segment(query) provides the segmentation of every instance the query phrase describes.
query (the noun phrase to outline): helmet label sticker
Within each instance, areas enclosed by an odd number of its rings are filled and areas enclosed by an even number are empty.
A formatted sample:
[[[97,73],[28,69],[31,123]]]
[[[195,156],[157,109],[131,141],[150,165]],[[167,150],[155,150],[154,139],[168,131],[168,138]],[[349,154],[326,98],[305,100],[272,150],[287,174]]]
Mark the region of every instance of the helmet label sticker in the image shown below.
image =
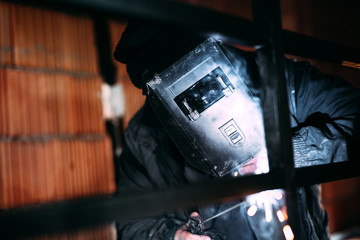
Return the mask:
[[[234,120],[235,119],[232,119],[226,123],[219,128],[223,136],[224,136],[231,146],[236,147],[240,146],[241,145],[245,142],[245,136],[237,124]]]

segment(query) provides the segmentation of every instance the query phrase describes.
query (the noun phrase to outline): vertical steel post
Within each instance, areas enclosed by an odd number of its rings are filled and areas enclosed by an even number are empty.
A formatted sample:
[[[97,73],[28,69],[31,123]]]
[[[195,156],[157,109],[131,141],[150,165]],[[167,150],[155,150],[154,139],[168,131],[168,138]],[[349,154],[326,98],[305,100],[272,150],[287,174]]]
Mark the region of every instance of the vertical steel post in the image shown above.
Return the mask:
[[[113,54],[112,54],[114,50],[111,46],[111,42],[109,20],[107,17],[102,14],[92,13],[92,19],[94,26],[94,31],[96,42],[96,47],[98,58],[98,64],[99,68],[103,81],[111,86],[116,85],[116,68],[113,61]],[[118,173],[116,170],[119,163],[120,155],[123,143],[122,126],[123,123],[121,117],[114,117],[114,119],[106,120],[105,123],[106,131],[109,135],[112,141],[113,160],[115,165],[116,183],[117,185]]]
[[[280,5],[279,0],[253,0],[253,13],[254,21],[264,34],[264,40],[262,44],[257,47],[257,52],[259,64],[260,80],[262,85],[263,107],[263,112],[268,153],[269,159],[270,171],[282,171],[283,173],[286,189],[286,202],[288,210],[289,219],[289,223],[294,233],[296,239],[302,239],[301,223],[297,203],[297,191],[294,182],[294,176],[295,176],[292,150],[291,137],[290,121],[288,103],[288,93],[285,80],[285,60],[282,40],[282,29]]]

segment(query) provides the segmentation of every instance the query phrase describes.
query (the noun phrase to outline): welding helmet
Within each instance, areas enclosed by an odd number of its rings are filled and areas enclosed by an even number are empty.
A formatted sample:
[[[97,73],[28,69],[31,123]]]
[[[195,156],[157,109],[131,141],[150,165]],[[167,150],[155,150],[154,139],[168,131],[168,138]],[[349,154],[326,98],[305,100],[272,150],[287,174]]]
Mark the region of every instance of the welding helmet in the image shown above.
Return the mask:
[[[127,66],[129,74],[133,82],[138,76],[141,81],[133,83],[142,88],[153,110],[188,163],[195,168],[216,176],[224,176],[239,168],[257,156],[260,152],[264,152],[265,147],[264,128],[259,98],[250,91],[248,85],[252,84],[247,75],[242,75],[238,68],[236,69],[223,51],[224,47],[222,42],[214,38],[209,38],[195,46],[162,71],[154,72],[157,66],[146,67],[141,71],[132,71],[133,61]],[[154,55],[167,53],[167,51],[154,51]],[[152,54],[140,54],[142,60]],[[151,64],[155,64],[158,59],[154,59]],[[139,68],[139,64],[134,66]]]

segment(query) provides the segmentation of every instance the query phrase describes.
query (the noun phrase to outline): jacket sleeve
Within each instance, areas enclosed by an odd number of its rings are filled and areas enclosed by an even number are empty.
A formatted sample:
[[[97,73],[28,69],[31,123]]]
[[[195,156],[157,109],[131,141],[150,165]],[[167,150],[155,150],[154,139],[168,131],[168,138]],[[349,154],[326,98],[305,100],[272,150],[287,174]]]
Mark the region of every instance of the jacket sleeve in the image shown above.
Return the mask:
[[[163,153],[159,153],[159,149],[166,149],[161,146],[162,133],[157,127],[144,125],[143,121],[144,117],[148,118],[151,116],[144,116],[144,109],[142,109],[133,119],[130,123],[125,136],[126,142],[119,162],[117,165],[117,176],[118,194],[123,195],[133,192],[149,191],[163,187],[167,187],[171,185],[167,176],[171,176],[171,172],[175,171],[176,167],[172,168],[164,175],[163,165],[159,162],[164,158],[170,158]],[[117,221],[117,229],[118,239],[124,239],[122,240],[133,239],[167,240],[173,239],[175,233],[185,222],[186,215],[183,210],[178,210],[173,212],[156,216],[138,219],[134,221]],[[168,159],[164,159],[166,160],[172,162]]]
[[[292,115],[296,122],[295,126],[293,126],[293,142],[295,162],[295,166],[299,167],[337,162],[345,161],[349,159],[349,154],[353,153],[355,149],[353,147],[359,138],[359,121],[360,91],[343,79],[336,75],[328,76],[323,74],[309,62],[300,62],[288,61],[288,80],[291,86],[290,93],[290,98],[294,103],[295,108],[293,108]]]

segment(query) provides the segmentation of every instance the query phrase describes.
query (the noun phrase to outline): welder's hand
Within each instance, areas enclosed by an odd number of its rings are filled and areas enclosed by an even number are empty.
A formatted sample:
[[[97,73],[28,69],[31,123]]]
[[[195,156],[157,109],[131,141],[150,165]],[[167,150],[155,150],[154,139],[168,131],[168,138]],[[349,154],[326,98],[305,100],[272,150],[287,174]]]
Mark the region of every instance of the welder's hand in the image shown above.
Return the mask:
[[[199,235],[193,234],[186,230],[189,228],[189,224],[187,223],[180,227],[177,231],[175,235],[174,240],[211,240],[211,238],[205,235]],[[196,212],[192,212],[194,213],[191,213],[190,217],[197,218],[201,219],[199,214]]]

